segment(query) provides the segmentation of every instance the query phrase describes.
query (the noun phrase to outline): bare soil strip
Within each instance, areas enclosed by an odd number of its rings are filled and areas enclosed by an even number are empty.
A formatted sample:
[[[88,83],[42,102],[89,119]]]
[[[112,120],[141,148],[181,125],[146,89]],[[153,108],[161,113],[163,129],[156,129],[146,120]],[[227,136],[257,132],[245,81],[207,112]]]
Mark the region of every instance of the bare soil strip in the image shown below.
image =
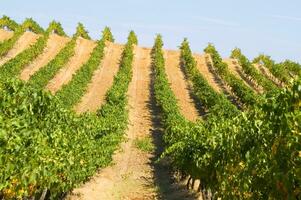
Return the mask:
[[[255,68],[256,68],[267,78],[273,82],[277,85],[282,87],[285,85],[282,85],[280,81],[269,71],[269,69],[259,64],[253,64]]]
[[[87,62],[93,50],[96,45],[96,43],[90,40],[85,39],[81,38],[78,38],[76,42],[75,50],[75,54],[74,55],[63,68],[60,69],[60,70],[55,76],[52,80],[51,79],[46,87],[47,91],[48,90],[53,94],[55,94],[63,85],[68,83],[72,78],[72,77],[81,66],[86,62]]]
[[[0,42],[4,41],[12,37],[14,33],[13,31],[7,31],[3,29],[0,28]]]
[[[6,56],[3,57],[0,61],[0,66],[7,62],[8,61],[13,58],[26,49],[31,45],[35,43],[36,41],[40,36],[34,33],[30,32],[24,32],[24,33],[18,40],[11,50],[10,49]]]
[[[261,88],[257,88],[255,85],[255,83],[253,83],[246,78],[243,72],[241,67],[238,63],[237,60],[228,58],[229,59],[223,59],[223,63],[224,62],[228,64],[228,68],[232,74],[233,74],[238,78],[242,80],[246,86],[247,86],[251,89],[258,93],[263,90]]]
[[[115,164],[102,170],[94,177],[80,188],[73,191],[73,195],[69,199],[101,199],[107,200],[120,199],[155,199],[154,187],[150,187],[153,185],[152,169],[150,165],[149,166],[151,154],[140,151],[134,145],[134,139],[147,136],[151,137],[152,123],[151,114],[149,109],[150,87],[151,62],[150,57],[150,50],[137,47],[136,46],[133,67],[133,77],[129,87],[128,95],[129,99],[129,126],[126,135],[126,140],[121,146],[121,151],[115,154],[113,160]]]
[[[166,164],[159,163],[154,163],[162,151],[162,131],[160,124],[159,110],[156,105],[153,92],[153,73],[151,69],[151,59],[150,55],[151,49],[135,47],[134,52],[133,73],[133,77],[129,87],[128,94],[129,102],[128,106],[129,110],[129,125],[126,134],[126,139],[121,145],[121,150],[117,152],[113,157],[113,161],[114,165],[108,167],[102,170],[90,180],[79,188],[75,189],[66,199],[77,200],[149,200],[161,199],[184,200],[189,200],[196,199],[196,196],[174,182],[169,169]],[[152,138],[155,147],[154,151],[148,152],[143,152],[135,146],[135,140],[149,137],[147,138]]]
[[[98,69],[95,71],[90,84],[88,86],[87,92],[82,98],[79,104],[75,105],[75,110],[77,113],[81,113],[89,111],[94,112],[101,107],[105,100],[105,96],[108,89],[112,86],[115,74],[118,72],[120,59],[121,59],[121,55],[123,50],[123,45],[116,44],[112,43],[108,43],[105,49],[105,55]]]
[[[165,67],[168,79],[171,85],[171,88],[175,95],[178,100],[181,112],[188,120],[195,121],[200,118],[200,115],[193,100],[193,99],[190,94],[189,85],[188,81],[185,78],[184,74],[181,70],[180,65],[180,53],[179,51],[175,51],[167,50],[169,51],[164,51],[165,63]]]
[[[219,84],[217,79],[214,76],[209,70],[206,61],[206,55],[201,55],[195,54],[194,57],[197,62],[197,67],[199,71],[202,75],[208,82],[209,84],[215,91],[220,93],[222,90]]]
[[[205,58],[207,65],[207,67],[209,71],[214,77],[214,78],[219,86],[223,92],[227,97],[229,101],[230,101],[240,109],[242,108],[242,104],[240,102],[238,97],[233,93],[231,89],[226,83],[218,74],[216,71],[216,69],[214,68],[212,59],[210,55],[209,54],[205,54]]]
[[[70,39],[65,37],[60,36],[56,34],[51,34],[47,42],[47,45],[42,54],[37,57],[34,61],[24,68],[20,75],[20,79],[25,80],[23,81],[28,81],[32,75],[36,72],[41,68],[50,62],[54,58]]]

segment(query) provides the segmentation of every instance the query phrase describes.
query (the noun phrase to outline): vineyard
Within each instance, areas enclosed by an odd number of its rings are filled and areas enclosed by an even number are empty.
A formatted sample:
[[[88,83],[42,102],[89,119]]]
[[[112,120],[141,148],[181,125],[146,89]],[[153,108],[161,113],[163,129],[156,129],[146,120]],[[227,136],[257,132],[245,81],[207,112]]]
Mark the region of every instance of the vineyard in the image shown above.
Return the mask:
[[[198,199],[301,199],[301,64],[288,60],[278,63],[269,56],[262,54],[252,60],[248,59],[239,48],[233,49],[228,58],[222,58],[213,44],[208,44],[201,55],[193,53],[186,37],[177,50],[165,50],[162,35],[156,35],[152,49],[138,46],[139,38],[133,31],[129,32],[126,44],[116,44],[110,28],[105,27],[99,40],[95,41],[91,39],[83,24],[79,23],[73,35],[68,36],[59,22],[52,21],[45,30],[32,19],[26,19],[21,25],[6,16],[0,18],[0,199]]]

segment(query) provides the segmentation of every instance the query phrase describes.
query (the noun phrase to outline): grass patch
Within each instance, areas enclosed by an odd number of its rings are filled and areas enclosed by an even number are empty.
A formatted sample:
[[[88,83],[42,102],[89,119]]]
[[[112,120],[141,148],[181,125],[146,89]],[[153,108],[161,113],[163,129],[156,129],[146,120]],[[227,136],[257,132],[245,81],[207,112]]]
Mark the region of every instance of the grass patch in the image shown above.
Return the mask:
[[[142,138],[138,138],[134,140],[134,144],[136,148],[140,149],[140,150],[145,152],[149,152],[153,151],[154,147],[154,146],[150,137],[144,137]]]

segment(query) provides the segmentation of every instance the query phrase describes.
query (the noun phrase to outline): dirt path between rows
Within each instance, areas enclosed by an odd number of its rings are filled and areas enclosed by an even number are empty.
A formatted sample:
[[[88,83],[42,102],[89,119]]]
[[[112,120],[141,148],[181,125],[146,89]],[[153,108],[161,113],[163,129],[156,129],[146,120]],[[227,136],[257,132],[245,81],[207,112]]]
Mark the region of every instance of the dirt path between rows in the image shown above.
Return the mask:
[[[47,42],[46,48],[43,50],[42,54],[37,57],[34,61],[24,68],[20,75],[20,79],[27,81],[29,80],[31,76],[41,68],[48,64],[51,60],[55,58],[55,57],[70,39],[65,37],[60,36],[56,34],[51,34]]]
[[[134,53],[133,72],[133,77],[129,87],[128,94],[129,122],[128,129],[126,133],[126,139],[121,145],[120,151],[117,151],[113,157],[113,165],[101,170],[91,179],[80,187],[76,189],[65,198],[69,200],[153,200],[157,199],[180,200],[195,200],[196,196],[174,182],[170,173],[170,169],[163,162],[157,163],[155,162],[162,151],[162,131],[160,123],[159,111],[155,102],[153,90],[153,73],[151,67],[150,49],[135,47]],[[135,144],[136,140],[150,137],[154,146],[154,150],[149,152],[141,151]]]
[[[59,71],[52,80],[50,80],[46,87],[46,89],[50,91],[54,95],[62,86],[66,84],[71,80],[73,75],[75,74],[77,70],[79,70],[82,65],[88,61],[93,50],[96,45],[96,43],[90,40],[89,40],[79,37],[76,41],[75,52],[74,56],[72,56],[66,65],[59,70]]]
[[[257,93],[260,93],[262,90],[262,88],[260,88],[256,87],[255,83],[253,83],[245,77],[245,76],[241,67],[238,63],[238,61],[234,59],[229,58],[227,59],[223,59],[223,63],[224,62],[228,64],[228,68],[231,73],[235,75],[235,76],[243,81],[245,85]]]
[[[35,43],[36,41],[40,36],[34,33],[30,32],[24,32],[24,33],[18,40],[11,50],[10,49],[6,56],[3,57],[0,61],[0,66],[4,64],[8,61],[13,58],[26,49],[30,47],[29,46]]]
[[[259,64],[253,64],[254,67],[258,69],[257,70],[263,74],[266,78],[270,80],[276,85],[280,87],[282,87],[285,85],[282,85],[280,81],[271,73],[269,69]]]
[[[206,61],[206,55],[202,55],[194,54],[194,57],[197,63],[197,68],[203,77],[207,80],[209,84],[216,92],[220,93],[222,90],[218,82],[218,81],[214,76],[209,70]]]
[[[3,29],[0,28],[0,42],[7,40],[13,36],[14,32],[12,31],[7,31]]]
[[[112,86],[114,78],[118,71],[122,52],[123,50],[123,45],[116,44],[112,43],[107,43],[105,50],[105,55],[98,69],[95,71],[91,81],[88,85],[87,91],[80,101],[80,103],[75,106],[75,110],[77,113],[81,113],[89,111],[94,112],[101,107],[101,106],[105,101],[105,96],[108,89]]]
[[[174,183],[169,169],[166,164],[159,164],[155,162],[162,151],[162,130],[160,127],[160,119],[159,111],[155,102],[153,90],[153,73],[151,67],[151,57],[150,55],[151,49],[135,47],[134,51],[133,72],[133,77],[129,87],[128,94],[129,124],[126,133],[126,139],[121,145],[121,149],[114,154],[113,159],[113,165],[101,170],[91,179],[80,187],[74,190],[66,199],[71,200],[150,200],[159,199],[182,200],[192,200],[197,198],[193,194]],[[153,151],[146,152],[138,149],[135,142],[149,137],[154,146]],[[110,51],[110,47],[107,51]]]
[[[205,54],[205,56],[206,66],[209,72],[213,75],[214,79],[218,85],[219,87],[227,98],[228,100],[232,102],[232,104],[236,105],[238,109],[242,109],[242,105],[239,101],[239,98],[232,92],[231,87],[229,87],[225,81],[220,77],[215,67],[214,66],[211,56],[209,54]]]
[[[195,121],[200,118],[200,113],[196,107],[196,106],[190,93],[189,85],[185,78],[184,74],[181,69],[180,66],[180,53],[181,52],[177,51],[166,50],[165,52],[164,50],[165,64],[165,68],[168,79],[170,83],[171,88],[175,95],[178,100],[178,102],[181,112],[188,120]]]
[[[129,126],[126,135],[126,141],[121,146],[121,151],[115,154],[113,160],[115,164],[104,169],[80,188],[73,191],[73,196],[69,199],[103,199],[107,200],[120,199],[154,199],[154,194],[153,187],[148,187],[148,185],[152,185],[152,170],[149,164],[151,155],[143,152],[134,147],[134,140],[140,137],[151,136],[150,133],[152,125],[151,116],[148,106],[148,102],[150,97],[150,76],[151,72],[150,63],[150,50],[145,50],[136,46],[133,67],[133,77],[128,90],[129,104]],[[109,48],[109,54],[111,55],[110,51],[113,48]],[[110,64],[105,61],[104,64]],[[121,52],[117,52],[118,55]]]

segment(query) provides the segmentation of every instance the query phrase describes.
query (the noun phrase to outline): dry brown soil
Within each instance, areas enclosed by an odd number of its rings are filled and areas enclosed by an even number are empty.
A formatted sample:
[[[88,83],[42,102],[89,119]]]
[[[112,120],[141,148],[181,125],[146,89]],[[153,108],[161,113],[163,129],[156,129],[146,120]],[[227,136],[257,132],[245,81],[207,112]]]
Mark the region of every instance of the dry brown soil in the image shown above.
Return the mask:
[[[135,47],[134,51],[133,72],[132,80],[129,86],[128,94],[129,124],[126,133],[126,140],[122,143],[119,151],[117,151],[113,157],[113,165],[106,168],[102,169],[93,177],[87,182],[73,191],[65,198],[71,200],[140,200],[169,199],[172,200],[192,200],[197,198],[194,194],[189,192],[170,181],[171,175],[168,170],[162,165],[155,164],[157,152],[153,151],[149,152],[143,152],[135,146],[135,140],[145,138],[151,138],[152,142],[156,143],[162,135],[158,121],[155,117],[159,116],[153,113],[158,112],[155,107],[152,84],[152,77],[150,49],[145,48]]]
[[[15,32],[9,31],[5,31],[7,30],[0,29],[0,42],[4,41],[12,37],[14,33]]]
[[[180,67],[180,53],[179,51],[175,51],[167,50],[169,51],[164,51],[165,63],[165,68],[168,79],[170,83],[171,88],[177,98],[180,109],[183,116],[187,118],[188,120],[195,121],[200,118],[200,115],[193,100],[193,99],[190,94],[189,84],[184,75]]]
[[[32,62],[30,64],[24,68],[20,75],[20,79],[25,80],[25,81],[29,80],[31,76],[41,68],[47,64],[53,59],[55,58],[55,57],[59,52],[65,45],[69,40],[69,38],[63,37],[55,34],[51,34],[47,42],[46,48],[44,49],[42,54],[40,55]]]
[[[79,70],[82,65],[87,62],[90,57],[91,53],[96,45],[96,43],[90,40],[85,39],[81,37],[77,39],[75,48],[75,52],[74,56],[72,56],[66,65],[60,69],[60,70],[55,76],[52,80],[50,80],[46,87],[46,89],[50,91],[54,95],[63,85],[68,83],[72,78],[72,76],[77,72],[75,71]]]
[[[201,74],[208,82],[211,87],[217,92],[221,92],[221,89],[217,79],[214,76],[209,70],[207,65],[205,55],[202,55],[194,54],[194,57],[197,63],[197,68]]]
[[[151,136],[151,128],[152,124],[150,111],[148,107],[150,95],[150,76],[151,72],[150,63],[150,50],[137,47],[136,46],[133,67],[133,77],[129,87],[128,93],[129,103],[129,124],[126,136],[126,141],[121,144],[121,151],[116,153],[113,160],[115,164],[102,170],[88,182],[81,187],[73,191],[73,195],[69,199],[104,199],[108,200],[119,199],[154,199],[154,188],[148,185],[153,185],[152,180],[152,169],[149,165],[151,154],[143,152],[134,147],[133,143],[134,139],[147,136]],[[118,46],[116,51],[116,46],[111,44],[108,49],[106,58],[114,56],[118,57],[122,48]],[[105,59],[103,69],[107,65],[111,68],[113,63],[108,63]],[[113,49],[115,49],[115,53],[111,53]],[[119,63],[115,61],[114,64]]]
[[[123,48],[123,45],[116,44],[112,43],[107,43],[105,50],[105,55],[98,69],[95,71],[91,81],[88,86],[87,92],[85,93],[80,102],[80,103],[75,106],[75,110],[77,113],[81,113],[89,111],[93,112],[100,108],[105,101],[105,97],[107,90],[111,87],[113,83],[114,77],[118,71],[119,67],[119,63],[120,61]]]
[[[129,123],[125,141],[121,145],[119,150],[115,152],[112,165],[102,169],[88,181],[78,188],[73,190],[65,199],[72,199],[103,200],[126,199],[134,200],[151,199],[191,200],[199,197],[183,188],[185,182],[179,185],[174,179],[166,162],[155,163],[155,161],[162,150],[162,129],[160,122],[159,108],[157,108],[154,98],[153,87],[153,76],[150,53],[151,49],[148,48],[134,47],[133,77],[129,86],[128,95]],[[81,113],[89,111],[93,112],[100,108],[105,101],[105,95],[108,89],[112,86],[114,78],[119,69],[119,63],[122,55],[123,45],[111,43],[107,43],[105,49],[105,55],[98,69],[95,71],[87,90],[80,102],[75,108],[77,113]],[[178,100],[182,114],[189,120],[194,121],[201,117],[192,98],[190,92],[189,83],[185,78],[180,66],[180,53],[177,51],[164,51],[164,55],[166,60],[166,72],[173,91]],[[95,46],[94,42],[83,39],[79,39],[76,46],[75,53],[67,65],[62,68],[52,81],[47,85],[47,89],[54,93],[64,84],[71,80],[72,76],[88,59],[92,51]],[[69,40],[52,34],[49,40],[46,48],[43,53],[28,66],[24,70],[21,74],[21,79],[26,80],[40,68],[47,64],[63,47],[66,43]],[[200,71],[214,89],[219,92],[223,89],[212,73],[209,69],[204,55],[195,55],[197,66]],[[26,32],[18,41],[14,47],[5,58],[6,61],[12,58],[36,41],[39,36],[30,32]],[[150,138],[154,145],[154,150],[149,152],[145,152],[137,148],[134,141],[144,138]]]
[[[258,70],[259,71],[266,77],[277,85],[280,86],[282,86],[283,88],[283,86],[279,80],[269,71],[269,69],[259,64],[253,64]]]
[[[12,49],[10,49],[8,53],[4,57],[0,59],[0,66],[4,64],[8,61],[13,58],[20,53],[26,49],[31,45],[35,43],[39,36],[39,35],[36,34],[31,32],[25,32],[18,40],[15,45],[14,45]]]
[[[234,94],[229,86],[218,74],[214,66],[213,67],[213,62],[211,57],[209,54],[205,54],[205,58],[207,63],[207,68],[209,72],[213,75],[216,82],[220,88],[226,96],[230,102],[231,101],[234,104],[239,108],[241,108],[242,105],[241,104],[239,101],[239,98]]]
[[[250,81],[244,76],[243,71],[240,65],[239,65],[237,60],[235,59],[227,58],[229,59],[223,59],[223,62],[227,63],[229,71],[233,74],[238,78],[242,80],[246,86],[247,86],[251,89],[258,93],[260,93],[262,90],[262,88],[258,87],[256,87],[255,83],[254,83]]]

